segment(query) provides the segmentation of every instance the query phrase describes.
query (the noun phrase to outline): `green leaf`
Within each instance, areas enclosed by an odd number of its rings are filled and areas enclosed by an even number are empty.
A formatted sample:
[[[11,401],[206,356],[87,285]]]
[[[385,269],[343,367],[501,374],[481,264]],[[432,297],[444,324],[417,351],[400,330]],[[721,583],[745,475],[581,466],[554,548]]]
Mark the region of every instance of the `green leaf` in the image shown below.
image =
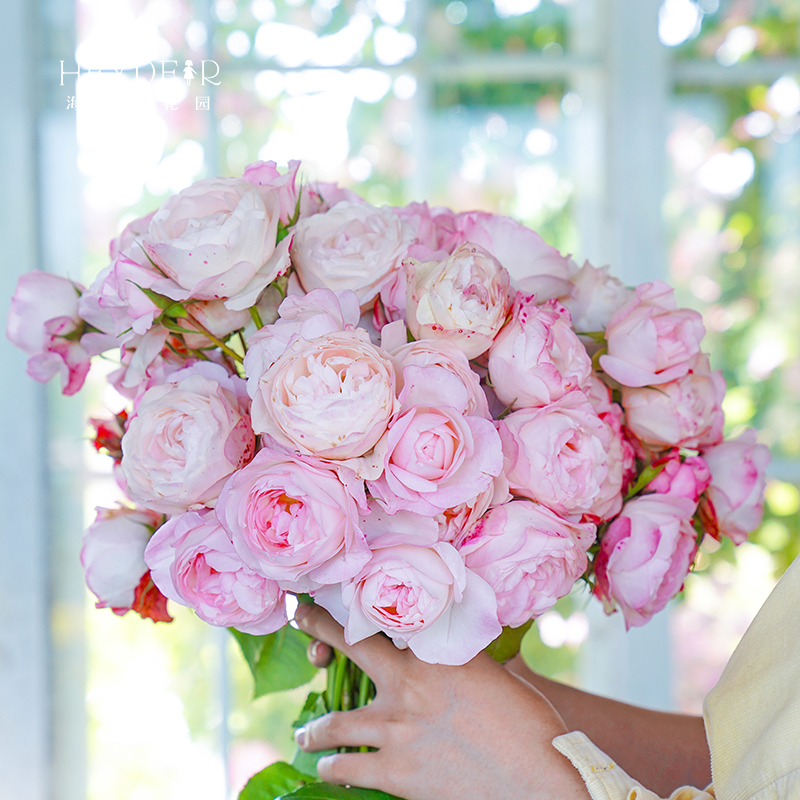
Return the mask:
[[[286,798],[295,798],[305,800],[400,800],[394,796],[381,791],[323,783],[312,783],[304,786],[289,794],[283,795],[279,800]]]
[[[182,302],[175,302],[164,311],[165,316],[168,316],[174,318],[184,318],[188,317],[188,312]]]
[[[188,329],[181,326],[169,317],[162,313],[158,320],[166,329],[172,332],[178,333],[197,334],[199,331],[192,329]]]
[[[318,761],[324,756],[336,753],[337,751],[333,749],[329,750],[314,752],[306,752],[297,748],[291,763],[293,767],[314,780],[319,780],[317,765]]]
[[[141,286],[132,281],[130,282],[142,291],[161,311],[168,309],[177,302],[173,299],[152,290]]]
[[[328,712],[324,693],[316,692],[310,692],[298,717],[292,724],[295,729],[301,727],[311,720],[322,716]],[[305,774],[313,777],[318,781],[317,762],[322,756],[334,753],[336,750],[330,750],[312,753],[308,753],[297,748],[291,763],[297,769]]]
[[[294,688],[309,682],[317,671],[306,656],[306,648],[312,637],[286,624],[280,631],[264,636],[254,636],[230,629],[240,646],[254,678],[254,698],[270,693]]]
[[[278,797],[294,791],[309,782],[309,776],[304,775],[290,765],[284,762],[278,762],[269,766],[252,777],[239,795],[239,800],[274,800]]]
[[[499,637],[492,642],[485,650],[496,660],[502,664],[514,657],[519,653],[522,640],[525,635],[533,623],[533,619],[518,627],[514,628],[508,626],[504,627]]]
[[[629,500],[643,490],[652,480],[656,478],[665,467],[667,461],[656,467],[649,465],[644,468],[640,474],[636,482],[628,491],[625,499]]]

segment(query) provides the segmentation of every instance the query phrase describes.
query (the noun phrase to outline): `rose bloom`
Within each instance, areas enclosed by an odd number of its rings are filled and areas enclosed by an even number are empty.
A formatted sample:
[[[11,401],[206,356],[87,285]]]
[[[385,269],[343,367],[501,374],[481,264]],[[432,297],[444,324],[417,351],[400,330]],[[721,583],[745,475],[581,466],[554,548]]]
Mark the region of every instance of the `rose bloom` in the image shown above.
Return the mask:
[[[111,608],[118,614],[125,614],[134,604],[136,589],[148,569],[144,559],[145,547],[159,521],[158,515],[150,511],[125,508],[107,509],[98,507],[95,521],[84,531],[80,556],[87,585],[97,598],[96,608]]]
[[[596,528],[592,523],[570,523],[543,505],[527,500],[516,500],[493,508],[468,532],[458,548],[466,566],[487,581],[497,596],[499,622],[504,626],[517,627],[540,615],[555,604],[556,600],[568,594],[575,582],[587,568],[587,550],[595,540]]]
[[[766,482],[765,473],[771,457],[766,445],[757,444],[755,431],[747,430],[734,439],[703,450],[701,454],[710,469],[711,481],[707,496],[704,518],[710,517],[710,532],[726,535],[737,544],[742,543],[746,538],[761,522],[763,510],[763,494]]]
[[[468,416],[490,417],[486,395],[480,383],[480,377],[472,368],[465,354],[456,344],[444,339],[421,339],[403,345],[390,351],[393,357],[400,361],[403,366],[430,367],[438,367],[446,370],[457,376],[462,382],[468,393],[468,398],[464,413]]]
[[[563,304],[570,312],[574,330],[580,332],[604,332],[613,315],[630,299],[632,292],[618,279],[610,275],[608,266],[596,268],[587,261],[571,279],[572,288],[570,294],[562,300]]]
[[[261,377],[293,343],[299,339],[311,340],[330,333],[353,330],[359,325],[360,311],[357,297],[354,292],[348,290],[337,292],[327,289],[316,289],[304,295],[289,295],[278,305],[278,318],[274,323],[265,325],[248,338],[248,349],[244,359],[244,365],[248,380],[248,391],[253,398],[258,391],[257,386]]]
[[[492,421],[483,418],[463,415],[469,400],[468,391],[458,377],[439,367],[410,367],[403,370],[404,387],[399,397],[403,407],[388,428],[384,475],[368,482],[371,493],[392,513],[402,509],[433,515],[472,499],[487,488],[502,469],[503,459],[500,440]]]
[[[527,294],[535,294],[540,302],[568,294],[572,288],[569,279],[575,267],[572,261],[543,240],[536,232],[509,217],[483,212],[472,211],[456,215],[456,227],[464,241],[478,245],[493,255],[508,272],[515,286]]]
[[[490,348],[488,366],[490,378],[496,394],[505,406],[515,408],[545,406],[559,399],[571,390],[585,388],[593,373],[591,360],[584,346],[572,330],[569,312],[555,299],[538,306],[534,297],[520,294],[515,299],[511,318],[497,336]]]
[[[497,491],[497,478],[490,486],[476,497],[443,511],[434,518],[439,527],[438,540],[454,543],[461,539],[463,534],[471,528],[489,509],[498,494],[504,501],[509,498]]]
[[[608,410],[599,414],[600,419],[608,428],[610,435],[608,449],[608,471],[597,498],[593,502],[589,515],[598,522],[610,519],[618,514],[622,507],[624,493],[636,477],[636,453],[634,447],[628,438],[623,427],[623,412],[620,406],[615,403],[611,403]]]
[[[406,322],[414,338],[443,338],[453,342],[471,359],[486,351],[503,324],[511,301],[510,276],[495,257],[478,245],[464,244],[444,261],[417,262],[412,259],[404,262],[407,278]]]
[[[506,462],[505,473],[512,493],[540,502],[562,516],[580,515],[591,512],[609,472],[608,452],[610,441],[609,429],[598,416],[583,393],[575,390],[547,407],[519,409],[498,423]]]
[[[56,375],[60,375],[63,394],[73,395],[82,387],[90,367],[89,354],[79,341],[75,341],[73,337],[83,324],[78,312],[79,296],[84,288],[62,276],[34,270],[20,275],[11,303],[7,323],[6,335],[11,342],[30,356],[27,363],[27,375],[44,384]]]
[[[219,627],[231,627],[251,635],[265,635],[280,629],[286,623],[285,596],[276,582],[265,578],[243,564],[226,533],[219,523],[213,510],[188,511],[173,517],[157,530],[148,544],[144,556],[155,584],[166,597],[193,609],[202,620]]]
[[[299,198],[299,192],[296,185],[297,174],[300,167],[300,161],[293,160],[288,162],[288,171],[282,175],[277,168],[276,162],[272,161],[266,162],[262,161],[249,164],[245,169],[241,179],[256,186],[264,201],[269,208],[276,200],[280,221],[286,226],[294,216],[297,210]]]
[[[190,509],[213,505],[227,477],[249,461],[254,451],[255,437],[250,424],[249,403],[243,379],[231,376],[222,366],[209,362],[198,362],[169,376],[167,383],[150,388],[143,394],[122,438],[122,470],[130,498],[149,508],[169,515]]]
[[[690,456],[682,459],[678,449],[674,449],[653,463],[654,467],[662,467],[661,471],[647,486],[647,490],[658,493],[676,495],[688,498],[697,503],[700,497],[707,489],[711,481],[711,476],[708,465],[701,456]]]
[[[256,186],[243,180],[231,178],[211,178],[198,181],[167,200],[153,216],[147,233],[142,236],[142,246],[156,265],[168,277],[153,283],[151,288],[175,300],[196,299],[204,300],[225,299],[228,309],[243,310],[254,304],[265,287],[288,268],[288,238],[276,246],[277,226],[280,216],[280,203],[276,196],[263,197]]]
[[[253,401],[253,426],[257,433],[266,433],[283,446],[304,454],[340,460],[362,457],[379,441],[399,405],[395,390],[396,381],[394,367],[388,355],[370,342],[366,331],[359,329],[332,333],[311,340],[299,339],[294,342],[261,377]]]
[[[610,319],[606,332],[608,353],[600,357],[600,365],[606,373],[624,386],[635,387],[664,384],[687,375],[695,358],[700,354],[700,344],[705,332],[701,315],[694,310],[677,308],[673,288],[660,281],[637,286],[634,294]]]
[[[362,309],[371,306],[382,285],[400,265],[414,239],[414,230],[392,209],[387,207],[377,208],[365,203],[340,202],[329,211],[301,219],[296,226],[291,247],[291,258],[304,289],[308,292],[315,288],[346,289],[356,292]]]
[[[451,544],[436,541],[436,527],[430,519],[405,511],[392,516],[373,511],[364,523],[373,557],[354,578],[340,586],[326,586],[314,593],[315,601],[327,609],[344,626],[346,642],[353,644],[382,630],[400,647],[408,646],[417,657],[426,662],[459,665],[468,662],[501,633],[494,593],[484,580],[466,568],[460,556]]]
[[[233,474],[222,491],[216,507],[217,516],[229,535],[242,561],[262,576],[278,581],[282,588],[297,592],[309,591],[324,584],[337,583],[354,576],[370,558],[370,552],[360,525],[360,511],[367,508],[363,484],[352,471],[311,457],[295,455],[264,447],[248,465]]]
[[[636,388],[622,387],[622,404],[626,412],[628,428],[646,444],[661,447],[675,446],[698,448],[713,445],[722,441],[724,420],[722,405],[726,390],[725,381],[720,371],[711,371],[707,356],[700,354],[693,361],[687,374],[680,378],[652,388]]]
[[[625,505],[620,516],[613,521],[602,539],[599,553],[595,559],[595,571],[597,579],[595,590],[609,609],[621,608],[627,629],[644,624],[680,591],[697,550],[696,538],[691,519],[697,505],[689,498],[668,494],[651,494],[634,498]]]

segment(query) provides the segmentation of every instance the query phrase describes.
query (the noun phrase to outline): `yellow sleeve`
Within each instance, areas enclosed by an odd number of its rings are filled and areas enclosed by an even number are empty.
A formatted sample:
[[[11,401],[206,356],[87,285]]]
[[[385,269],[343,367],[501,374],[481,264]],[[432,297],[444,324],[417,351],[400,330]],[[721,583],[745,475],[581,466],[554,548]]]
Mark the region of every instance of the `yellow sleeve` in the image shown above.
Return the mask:
[[[655,793],[641,786],[595,745],[591,741],[583,732],[575,731],[555,738],[552,743],[554,747],[571,761],[582,777],[593,800],[662,800]],[[671,794],[669,800],[714,800],[713,790],[706,791],[690,787],[681,787]]]

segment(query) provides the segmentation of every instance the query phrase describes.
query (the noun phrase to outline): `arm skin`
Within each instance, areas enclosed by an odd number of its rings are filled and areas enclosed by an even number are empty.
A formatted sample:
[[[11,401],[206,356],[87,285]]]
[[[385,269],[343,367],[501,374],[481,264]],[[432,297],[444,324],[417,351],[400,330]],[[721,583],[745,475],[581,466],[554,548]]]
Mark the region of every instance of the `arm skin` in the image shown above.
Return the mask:
[[[351,711],[335,712],[308,723],[294,735],[299,746],[306,752],[367,745],[378,749],[367,753],[342,753],[322,757],[317,768],[322,780],[382,790],[409,800],[533,800],[588,800],[589,796],[581,778],[569,761],[552,747],[552,739],[568,730],[563,720],[540,692],[483,653],[462,667],[434,665],[420,661],[408,650],[398,650],[386,637],[374,636],[350,647],[344,641],[342,628],[320,607],[302,604],[295,615],[298,627],[352,659],[373,679],[378,693],[371,705]]]
[[[644,786],[666,798],[679,786],[688,785],[703,788],[711,782],[710,758],[703,721],[700,717],[652,711],[588,693],[548,679],[532,672],[518,655],[505,667],[543,693],[557,710],[569,730],[581,730],[601,749]]]

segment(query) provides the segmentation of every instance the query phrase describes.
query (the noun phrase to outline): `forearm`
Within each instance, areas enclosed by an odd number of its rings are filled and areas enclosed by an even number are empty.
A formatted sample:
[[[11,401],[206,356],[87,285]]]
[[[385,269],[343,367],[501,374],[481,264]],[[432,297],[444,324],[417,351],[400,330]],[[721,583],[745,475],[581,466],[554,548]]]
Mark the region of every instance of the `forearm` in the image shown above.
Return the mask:
[[[706,786],[710,781],[710,759],[702,718],[654,711],[630,705],[588,693],[543,677],[530,671],[518,655],[507,667],[530,683],[547,697],[564,720],[568,729],[582,731],[627,772],[648,788],[665,797],[681,785]]]

